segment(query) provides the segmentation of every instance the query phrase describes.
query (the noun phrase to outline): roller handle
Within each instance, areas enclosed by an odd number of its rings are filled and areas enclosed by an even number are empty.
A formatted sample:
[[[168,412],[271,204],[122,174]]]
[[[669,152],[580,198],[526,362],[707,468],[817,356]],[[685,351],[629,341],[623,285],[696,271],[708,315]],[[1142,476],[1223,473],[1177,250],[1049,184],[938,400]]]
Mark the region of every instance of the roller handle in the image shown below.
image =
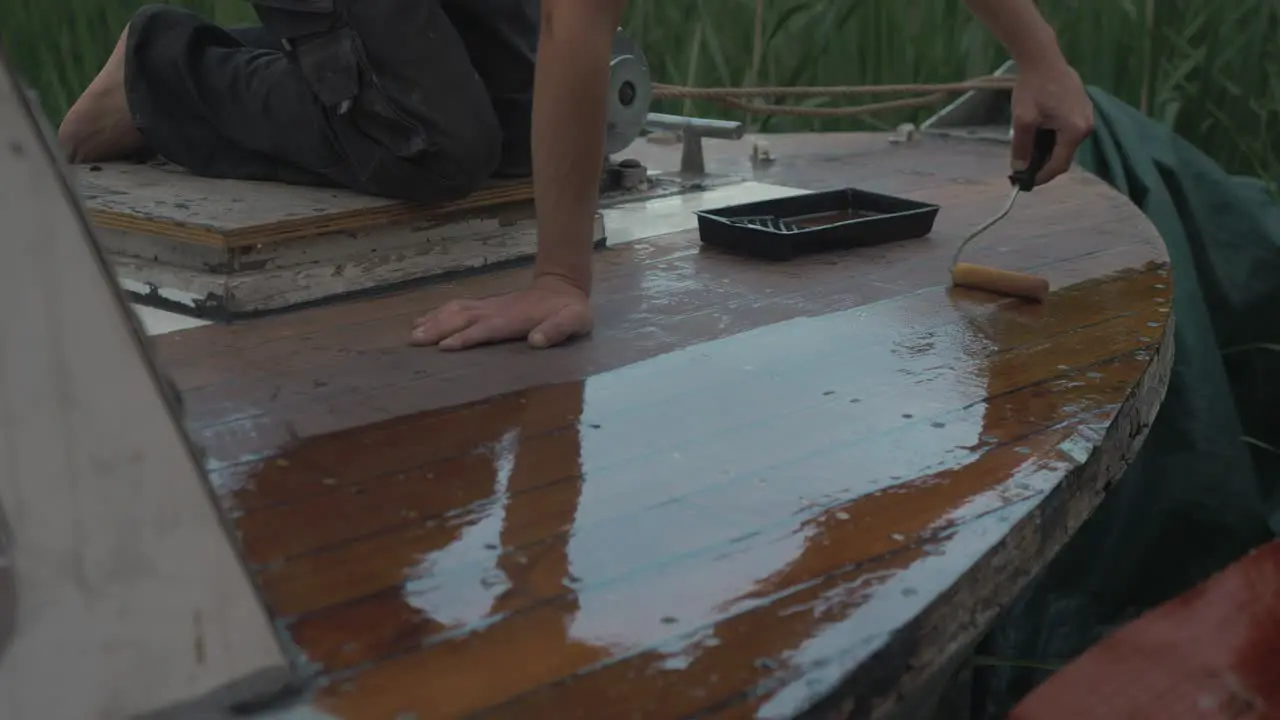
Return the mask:
[[[1031,192],[1035,186],[1036,177],[1048,162],[1053,153],[1056,143],[1056,131],[1048,128],[1038,128],[1034,135],[1032,155],[1026,168],[1022,170],[1011,173],[1008,179],[1022,192]]]

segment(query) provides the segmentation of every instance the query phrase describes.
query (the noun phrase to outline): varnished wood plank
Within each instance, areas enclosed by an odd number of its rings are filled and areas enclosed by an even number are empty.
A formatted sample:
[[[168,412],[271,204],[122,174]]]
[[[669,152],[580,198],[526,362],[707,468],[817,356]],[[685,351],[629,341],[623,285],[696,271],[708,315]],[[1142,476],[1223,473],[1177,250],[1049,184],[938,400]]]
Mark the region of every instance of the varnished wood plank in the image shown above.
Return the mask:
[[[993,204],[1002,202],[1003,159],[993,147],[946,145],[947,155],[937,154],[935,145],[923,150],[888,145],[885,134],[852,133],[842,134],[770,136],[781,158],[767,169],[753,170],[745,161],[748,143],[707,140],[708,156],[718,164],[716,171],[743,173],[761,181],[817,189],[853,184],[871,189],[927,199],[933,197],[915,194],[934,190],[953,193],[935,197],[945,200],[961,192],[960,202],[948,202],[943,211],[945,217],[957,212],[968,216],[954,216],[953,222],[981,221],[986,208],[977,205],[968,186],[989,185]],[[277,340],[280,332],[295,333],[356,317],[363,321],[389,314],[413,313],[424,299],[414,292],[326,309],[323,320],[313,313],[291,314],[288,319],[264,319],[223,328],[223,332],[202,335],[198,345],[183,344],[196,353],[193,355],[176,343],[159,348],[168,363],[220,353],[220,348],[239,349]],[[481,279],[473,278],[438,285],[424,296],[427,302],[462,291],[477,294],[498,291],[522,280],[522,274],[501,273]],[[654,146],[636,154],[657,169],[678,167],[679,149]],[[1067,201],[1114,202],[1118,199],[1092,183],[1093,194],[1084,198],[1071,194]],[[643,247],[638,250],[643,257],[649,254]]]
[[[29,105],[0,55],[0,218],[4,221],[7,258],[0,270],[0,527],[0,593],[14,603],[0,625],[12,632],[0,638],[0,715],[9,720],[45,720],[49,718],[126,718],[187,706],[191,714],[226,710],[231,703],[260,700],[289,685],[291,668],[164,394],[134,322],[91,238],[81,210]]]
[[[1000,207],[1008,190],[1003,147],[935,141],[895,149],[859,135],[774,142],[780,160],[757,178],[812,187],[855,185],[943,203],[931,238],[772,264],[702,250],[687,232],[604,253],[597,262],[598,331],[591,340],[547,352],[512,344],[456,355],[404,346],[411,318],[451,298],[520,287],[524,271],[502,272],[403,294],[226,328],[203,328],[162,340],[161,355],[184,380],[191,424],[274,615],[331,681],[316,706],[344,720],[415,714],[419,717],[782,717],[831,701],[882,710],[975,636],[1084,517],[1127,462],[1154,414],[1168,374],[1171,283],[1162,242],[1133,206],[1093,178],[1074,173],[1024,198],[968,259],[1048,276],[1056,291],[1043,307],[944,288],[950,252],[969,229]]]
[[[401,575],[388,574],[382,582],[385,588],[350,603],[330,595],[331,609],[301,618],[293,627],[294,636],[312,658],[332,668],[341,668],[413,649],[437,633],[426,615],[397,623],[395,635],[383,637],[363,631],[404,602],[400,591]],[[746,525],[707,530],[705,536],[689,539],[684,531],[664,545],[657,536],[652,540],[665,550],[645,550],[658,557],[674,542],[741,545],[745,551],[755,540],[737,540],[751,530],[770,528],[789,513],[838,501],[839,483],[853,478],[818,478],[795,484],[769,478],[772,473],[755,467],[757,477],[739,482],[725,481],[720,489],[729,495],[713,501],[697,493],[664,498],[659,489],[649,501],[652,508],[636,514],[651,529],[659,529],[662,515],[679,513],[666,508],[667,503],[685,505],[709,516],[708,506],[731,510],[746,518]],[[555,478],[541,487],[514,486],[518,479],[527,485],[533,476],[512,477],[507,492],[515,495],[507,506],[509,525],[504,527],[503,541],[511,546],[501,554],[514,559],[564,541],[566,531],[594,536],[607,528],[587,528],[573,517],[559,518],[546,508],[571,507],[585,480],[575,468],[554,468],[542,478]],[[1015,392],[994,410],[1010,415],[1009,422],[991,431],[989,444],[1015,443],[1071,418],[1068,410],[1046,398],[1052,385]],[[355,543],[356,548],[414,547],[426,553],[446,545],[440,538],[489,510],[494,500],[490,487],[471,476],[472,482],[459,488],[479,498],[459,497],[458,507],[467,509],[453,518],[440,518],[434,527],[404,525],[396,540],[386,535]],[[892,461],[892,454],[910,452],[911,423],[902,423],[879,440],[850,443],[842,452],[855,453],[858,460],[881,465]],[[373,550],[343,561],[338,552],[319,553],[299,563],[293,579],[268,572],[263,579],[269,587],[300,591],[307,583],[295,579],[329,561],[336,566],[360,566],[364,560],[375,566],[387,554]],[[964,409],[918,419],[915,424],[925,424],[938,431],[949,425],[973,423],[982,412]],[[918,467],[907,466],[897,477],[877,470],[852,471],[859,483],[895,485],[928,462],[917,459]],[[1138,362],[1131,354],[1105,361],[1097,367],[1131,372]],[[513,610],[527,609],[540,601],[563,598],[564,588],[549,597],[526,597]],[[1107,381],[1099,377],[1082,387],[1113,393],[1129,387],[1107,387]],[[496,550],[477,548],[469,561],[485,564]],[[725,474],[753,475],[740,467],[725,466]],[[831,468],[837,460],[812,458],[808,462]],[[349,585],[333,586],[336,593],[360,590]],[[1035,409],[1036,416],[1011,417],[1027,409]],[[623,575],[628,560],[623,558],[616,570]],[[334,628],[351,628],[353,635],[334,632]],[[556,435],[557,445],[564,446],[569,440]],[[439,584],[443,589],[449,575],[442,574]],[[498,563],[519,564],[499,556]],[[689,482],[686,474],[671,479]],[[548,453],[539,447],[529,453]],[[560,457],[574,457],[562,449]],[[366,575],[377,569],[366,566]]]
[[[484,376],[487,392],[513,391],[542,382],[558,382],[584,376],[584,372],[601,371],[658,354],[684,341],[693,342],[713,339],[769,322],[776,322],[809,314],[842,309],[889,297],[899,291],[891,284],[864,283],[851,287],[838,276],[839,267],[811,266],[826,273],[806,283],[802,275],[789,280],[792,292],[767,292],[735,297],[711,290],[704,295],[689,287],[693,307],[680,301],[681,289],[673,287],[662,306],[672,314],[663,316],[664,333],[646,332],[646,324],[654,319],[634,303],[601,309],[599,337],[609,338],[609,345],[584,347],[584,357],[568,363],[558,354],[542,354],[514,346],[481,355],[461,368],[451,361],[430,367],[421,366],[412,348],[397,348],[344,359],[321,373],[303,370],[281,378],[258,378],[271,393],[261,392],[251,401],[226,386],[199,393],[217,398],[206,413],[193,408],[193,432],[219,467],[243,460],[257,460],[300,438],[293,413],[303,413],[321,396],[342,404],[344,393],[362,406],[381,407],[391,418],[431,407],[463,403],[476,398],[477,386],[465,380]],[[1150,248],[1141,246],[1090,253],[1076,263],[1060,263],[1037,271],[1065,282],[1101,267],[1121,268],[1149,257]],[[231,422],[199,427],[211,415],[231,418]],[[358,427],[363,421],[354,417],[347,427]],[[1100,245],[1116,238],[1099,234]],[[387,326],[388,334],[401,328]]]
[[[334,689],[324,706],[342,717],[381,717],[407,711],[452,717],[489,708],[494,700],[555,682],[563,683],[501,707],[504,717],[598,717],[599,708],[638,701],[653,716],[686,717],[772,678],[796,671],[782,660],[803,641],[823,637],[820,625],[842,620],[871,599],[855,591],[864,583],[871,595],[890,569],[902,570],[945,548],[949,530],[1031,495],[1062,472],[1053,460],[1057,446],[1078,429],[1075,425],[1019,439],[1015,446],[999,446],[955,471],[921,476],[850,503],[829,500],[809,512],[796,513],[795,505],[760,502],[754,513],[739,515],[740,505],[720,499],[642,519],[649,533],[631,533],[654,549],[652,562],[682,557],[703,545],[704,553],[736,556],[737,562],[668,564],[619,588],[620,578],[598,589],[556,577],[539,562],[513,578],[518,584],[483,600],[476,614],[500,620],[467,628],[445,626],[428,648],[381,664]],[[800,475],[855,473],[852,467],[879,459],[864,449],[791,471]],[[443,574],[434,584],[446,596],[467,585],[457,573]],[[599,629],[594,643],[587,631],[575,638],[574,622],[586,614]],[[601,566],[628,559],[631,553],[601,550],[595,559]],[[689,591],[702,587],[720,606],[690,602]],[[830,661],[847,649],[835,644],[810,662]],[[766,558],[776,552],[788,558],[798,550],[798,556],[772,570]],[[495,668],[483,683],[465,682],[479,668]],[[407,597],[403,600],[420,611],[433,605],[429,598]],[[542,588],[557,592],[562,601],[546,604]],[[704,647],[698,632],[712,632],[716,642]],[[531,595],[527,605],[513,607],[510,599]],[[1129,387],[1124,382],[1110,397],[1117,401]],[[1004,485],[1020,473],[1022,488]],[[923,586],[914,591],[931,596],[937,589]],[[607,539],[583,538],[598,548]],[[723,529],[728,537],[718,537],[707,528]],[[708,573],[715,573],[716,585],[708,587]],[[845,599],[823,601],[831,592]],[[436,607],[451,607],[443,596]],[[779,491],[790,499],[793,488]]]
[[[290,449],[289,461],[323,470],[330,481],[310,488],[260,486],[233,496],[238,507],[259,507],[274,500],[291,505],[257,513],[247,510],[238,522],[248,547],[260,550],[266,558],[284,557],[346,540],[397,524],[394,515],[412,510],[412,520],[437,517],[457,506],[428,499],[444,486],[477,487],[471,467],[485,465],[487,457],[469,453],[489,440],[492,426],[518,423],[525,441],[521,449],[539,459],[563,454],[551,449],[569,441],[567,434],[580,422],[580,410],[569,403],[561,386],[550,386],[482,402],[447,414],[424,414],[364,428],[358,433],[323,436]],[[1141,338],[1156,309],[1135,316],[1128,310],[1165,278],[1153,272],[1134,285],[1075,289],[1081,300],[1076,313],[1039,318],[1033,314],[991,329],[990,353],[1005,352],[1024,361],[1023,374],[1008,378],[1015,387],[1035,381],[1054,355],[1064,364],[1083,356],[1082,365],[1114,354],[1113,342],[1130,339],[1123,328]],[[697,364],[646,389],[641,405],[626,408],[621,419],[595,416],[589,422],[603,425],[596,433],[612,436],[614,445],[643,437],[647,443],[694,430],[720,412],[734,415],[737,422],[764,422],[802,401],[794,384],[778,385],[763,397],[751,388],[728,394],[725,386],[751,381],[752,375],[713,365],[703,357]],[[893,420],[892,407],[902,399],[886,392],[909,363],[887,359],[877,346],[921,347],[909,365],[949,367],[947,351],[928,344],[936,335],[961,332],[954,325],[969,322],[964,313],[929,294],[911,298],[894,310],[917,320],[923,329],[909,334],[889,322],[858,332],[859,347],[833,346],[830,360],[803,362],[822,353],[812,348],[799,355],[782,339],[775,347],[750,346],[753,372],[777,372],[790,365],[797,373],[839,362],[864,369],[858,382],[887,389],[858,398],[860,413]],[[682,416],[663,423],[672,402],[686,408]],[[1042,344],[1054,333],[1074,333],[1069,342]],[[800,327],[796,331],[821,337],[822,331]],[[832,327],[850,318],[830,317]]]
[[[898,512],[916,511],[931,519],[928,502],[958,497],[973,501],[979,490],[990,491],[993,501],[1020,497],[1019,488],[1029,480],[1017,478],[1012,487],[999,487],[1018,477],[1018,471],[1034,472],[1042,456],[1052,456],[1061,443],[1091,423],[1108,419],[1078,416],[1080,400],[1102,401],[1099,412],[1106,416],[1131,390],[1130,378],[1145,367],[1147,360],[1137,355],[1158,341],[1151,325],[1162,326],[1164,304],[1150,301],[1138,313],[1115,309],[1142,307],[1136,298],[1162,297],[1158,287],[1168,279],[1163,271],[1154,270],[1126,279],[1103,284],[1103,288],[1078,288],[1075,294],[1094,313],[1071,316],[1071,321],[1037,323],[1034,317],[998,315],[973,322],[971,344],[986,340],[993,345],[977,362],[990,364],[988,384],[970,389],[973,394],[947,398],[950,404],[925,405],[923,411],[882,389],[854,399],[837,389],[835,398],[816,391],[807,393],[793,382],[772,405],[748,391],[745,406],[772,410],[791,421],[788,432],[802,437],[820,427],[838,428],[853,433],[875,434],[876,427],[845,426],[831,421],[831,416],[812,412],[810,421],[794,427],[801,415],[775,403],[792,395],[829,397],[821,406],[835,411],[853,405],[848,417],[878,419],[901,429],[885,438],[873,437],[871,442],[851,440],[847,445],[834,445],[837,434],[809,441],[817,446],[840,447],[836,457],[810,459],[807,467],[786,466],[783,482],[746,485],[747,492],[716,492],[714,499],[690,500],[662,495],[662,488],[679,493],[694,477],[719,475],[715,468],[738,477],[751,477],[753,465],[734,466],[733,448],[760,448],[754,462],[769,463],[771,447],[765,436],[737,438],[720,452],[702,448],[708,459],[688,471],[690,475],[671,475],[672,469],[697,458],[690,457],[670,468],[646,466],[642,450],[630,461],[624,454],[619,461],[631,465],[624,476],[606,466],[599,469],[608,482],[632,488],[634,495],[611,499],[620,508],[650,506],[650,510],[603,525],[575,517],[572,509],[583,481],[573,477],[581,453],[571,446],[559,452],[561,468],[543,461],[525,474],[518,470],[523,462],[518,456],[504,489],[489,498],[476,498],[476,487],[485,488],[484,476],[440,474],[441,481],[456,476],[459,488],[471,491],[472,498],[451,497],[460,511],[468,499],[471,506],[454,516],[427,525],[415,524],[405,537],[378,537],[367,542],[341,546],[338,551],[284,564],[280,570],[293,576],[282,581],[277,571],[269,570],[262,576],[269,598],[285,587],[302,589],[329,581],[332,594],[322,601],[334,607],[334,618],[322,613],[301,619],[293,635],[310,657],[334,669],[367,663],[387,654],[410,652],[426,643],[435,649],[383,666],[391,676],[386,687],[376,678],[385,678],[380,668],[365,687],[356,679],[350,707],[335,699],[332,709],[342,717],[378,717],[398,711],[438,712],[441,717],[453,716],[441,702],[442,689],[460,680],[446,668],[497,667],[506,654],[520,652],[511,643],[537,635],[537,628],[564,624],[547,618],[566,603],[572,605],[589,595],[610,597],[626,590],[609,587],[612,580],[604,579],[605,589],[595,591],[580,579],[577,583],[566,581],[564,562],[547,564],[545,559],[564,555],[565,538],[548,537],[537,523],[554,523],[559,515],[561,524],[550,529],[558,535],[572,529],[586,546],[601,548],[619,540],[617,522],[650,530],[643,544],[625,543],[632,550],[644,547],[658,563],[664,557],[679,558],[703,548],[724,547],[750,559],[806,526],[802,519],[795,520],[796,528],[778,522],[805,512],[810,497],[820,506],[844,507],[836,495],[843,481],[838,469],[865,463],[875,468],[892,468],[898,463],[897,475],[868,476],[865,470],[857,485],[886,486],[886,490],[869,496],[903,504]],[[945,490],[938,487],[944,480],[936,473],[921,472],[938,461],[939,454],[926,452],[911,458],[911,444],[919,440],[923,431],[910,432],[913,426],[925,427],[944,435],[947,427],[976,423],[983,431],[970,433],[979,445],[992,445],[998,449],[978,454],[979,460],[959,459],[965,480],[945,479]],[[413,578],[401,586],[404,573],[435,551],[442,552],[452,542],[457,542],[467,526],[494,512],[494,503],[506,502],[507,519],[517,514],[535,525],[522,524],[517,518],[504,525],[493,548],[474,546],[471,559],[452,557],[452,565],[432,568],[431,577]],[[551,662],[560,656],[554,644],[538,646],[539,663],[522,664],[520,673],[504,671],[494,677],[530,687],[578,672],[581,668],[603,662],[602,650],[576,646],[565,649],[564,667]],[[876,506],[864,512],[861,520],[846,507],[846,523],[835,522],[834,532],[854,533],[849,537],[829,540],[824,547],[869,548],[868,552],[889,552],[892,548],[878,550],[874,540],[884,541],[894,534],[909,537],[909,523],[896,523],[894,512]],[[942,357],[919,351],[934,338],[961,331],[946,325],[924,328],[918,336],[899,337],[897,342],[878,345],[883,356],[893,356],[895,351],[917,352],[918,368],[944,367],[931,381],[928,373],[914,372],[922,397],[932,397],[936,390],[953,385],[946,376],[966,372],[964,365],[945,366]],[[449,597],[481,582],[490,564],[528,582],[521,586],[513,579],[497,582],[494,597],[482,592],[473,627],[441,624],[422,609],[436,601],[466,613],[467,605],[450,604]],[[673,580],[632,580],[658,589],[647,592],[655,597],[679,594],[680,586],[697,586],[701,569],[695,565]],[[809,351],[833,365],[883,368],[890,374],[900,369],[894,363],[874,362],[875,353],[832,356],[818,348]],[[423,693],[417,700],[390,691],[400,667],[405,676],[440,678],[440,687],[422,679],[414,685]],[[662,448],[663,415],[649,413],[648,432],[629,432],[623,424],[620,435],[645,438],[646,444]],[[802,585],[817,574],[837,572],[842,565],[821,571],[819,567],[792,570],[789,582],[785,572],[778,582]],[[759,354],[739,348],[716,349],[717,343],[701,348],[714,361],[722,352],[726,358],[759,358]],[[607,410],[598,416],[583,417],[577,426],[600,429],[616,426]],[[624,554],[610,558],[608,552],[596,559],[625,577],[629,558]],[[631,671],[636,675],[602,680],[592,685],[599,688],[621,687],[651,673]],[[470,703],[488,702],[503,691],[493,683],[484,683]],[[1051,361],[1061,372],[1059,380],[1037,385],[1037,372]],[[511,717],[552,717],[551,708],[573,705],[567,698],[541,708],[546,714],[526,714],[527,710],[511,710]],[[895,387],[885,376],[858,377],[858,384],[869,389]],[[647,397],[649,387],[628,377],[617,379],[620,386],[633,389],[629,395]],[[694,403],[693,408],[703,407],[689,422],[714,423],[715,412],[707,405]],[[724,662],[709,662],[711,677],[731,684]],[[377,586],[363,586],[382,565],[390,572],[380,582],[387,590],[374,592]],[[856,556],[833,551],[828,562],[852,564],[863,562]],[[694,712],[698,707],[678,709],[664,703],[659,714],[675,717]],[[542,494],[525,487],[522,483],[557,478]],[[1070,342],[1048,343],[1054,335],[1038,335],[1038,327],[1072,337]],[[689,678],[686,672],[681,680],[711,693],[713,683]],[[483,618],[510,612],[513,616],[494,628]],[[370,697],[386,697],[398,707],[365,705]],[[417,478],[424,493],[440,486],[429,476]],[[371,439],[385,451],[391,446],[386,435],[375,432]],[[489,426],[518,428],[523,439],[524,427],[514,421],[490,422]],[[320,526],[339,521],[339,517],[317,513],[315,519]],[[1015,343],[1021,333],[1024,345],[1011,348],[997,344],[1005,336]],[[813,376],[813,389],[834,385],[829,378]],[[470,663],[456,664],[464,649],[466,654],[485,653]],[[788,347],[763,336],[757,348]],[[649,378],[654,387],[666,389],[665,376],[661,374]],[[284,615],[308,609],[289,605],[275,607]],[[350,594],[360,591],[372,592],[366,600],[353,603]],[[735,651],[732,657],[746,657],[746,667],[753,668],[750,658],[763,656]],[[725,415],[750,424],[754,419],[742,417],[725,407]],[[693,528],[668,537],[662,527]],[[545,393],[565,396],[572,388],[544,389]],[[406,508],[396,497],[388,498],[387,508]],[[919,316],[920,310],[896,309],[907,317]],[[477,710],[484,705],[452,708],[458,712]],[[893,405],[917,412],[892,414]],[[645,662],[651,665],[667,660],[645,656]],[[669,696],[671,688],[654,687],[653,691]],[[893,326],[873,318],[870,322],[886,329]],[[663,618],[650,618],[655,628],[662,628]],[[938,518],[945,518],[952,506],[939,509]],[[812,477],[817,486],[793,482]],[[643,477],[664,481],[654,485],[641,482]],[[411,522],[413,518],[399,517],[389,524]],[[962,316],[952,323],[967,326],[971,323]],[[446,696],[461,702],[461,694],[456,690]],[[891,317],[897,314],[892,304],[883,311]],[[662,639],[662,630],[655,629],[653,643]],[[1008,323],[1015,330],[1002,333],[1002,323]],[[736,384],[730,380],[721,384],[728,391]],[[622,441],[613,441],[608,447],[626,447]],[[876,336],[872,332],[866,336],[875,348]],[[247,546],[262,545],[246,536]],[[502,604],[506,607],[490,608],[488,601]],[[994,509],[978,503],[981,513]],[[836,322],[844,319],[838,315],[825,318]],[[530,449],[535,456],[548,454],[544,451]],[[761,372],[768,372],[768,362],[762,362]],[[419,633],[406,634],[411,627],[418,627]],[[804,352],[795,361],[803,367]],[[1069,307],[1069,302],[1058,302],[1055,307]],[[576,440],[576,431],[569,430],[569,438]],[[556,438],[556,444],[564,448],[563,438]],[[960,340],[948,347],[969,344]],[[850,339],[863,335],[850,331]],[[554,674],[529,676],[534,672]],[[486,484],[493,494],[492,480]],[[1114,346],[1107,339],[1123,343]],[[878,518],[881,525],[866,518]]]
[[[634,333],[653,319],[641,305],[645,297],[633,292],[640,282],[663,282],[663,304],[677,317],[692,317],[709,310],[771,301],[777,306],[754,310],[778,312],[780,318],[852,306],[900,291],[918,289],[936,280],[933,270],[946,274],[946,260],[938,250],[939,232],[930,241],[799,261],[780,267],[751,265],[732,257],[700,252],[688,233],[657,239],[647,247],[629,247],[605,253],[601,260],[599,316],[614,323],[602,329],[620,336]],[[269,363],[285,377],[280,381],[250,373],[246,377],[228,376],[224,382],[193,389],[198,423],[209,404],[201,401],[200,394],[216,396],[223,406],[242,411],[246,405],[236,385],[271,383],[273,392],[320,393],[335,393],[352,387],[351,365],[383,365],[374,378],[397,378],[398,369],[414,364],[421,353],[406,347],[404,339],[413,317],[459,292],[455,285],[413,294],[417,301],[397,313],[346,324],[341,335],[318,329],[274,337],[254,348],[253,361]],[[1120,222],[1092,224],[1090,236],[1062,249],[1063,237],[1090,222],[1078,210],[1050,208],[1063,218],[1058,227],[1044,222],[1011,221],[1009,235],[1026,239],[1009,263],[1019,269],[1037,271],[1057,253],[1078,257],[1124,245]],[[506,283],[489,282],[477,291],[465,286],[467,294],[493,292],[522,283],[524,270],[494,274]],[[975,247],[975,261],[1003,262],[994,248]],[[957,232],[983,219],[978,213],[955,220]],[[1004,187],[998,186],[981,198],[999,204]],[[500,351],[476,358],[473,363],[502,362]],[[232,359],[224,355],[197,360],[204,367]],[[235,351],[238,363],[247,361],[246,344]],[[815,283],[831,287],[830,295],[814,291]],[[212,329],[205,337],[222,333],[224,329]],[[333,377],[342,376],[343,383],[334,384]],[[164,338],[164,344],[183,341]]]
[[[762,367],[738,373],[712,367],[706,373],[719,371],[725,381],[680,400],[663,399],[666,376],[646,379],[626,370],[598,377],[597,383],[621,384],[654,401],[638,407],[605,405],[574,420],[604,448],[595,463],[535,465],[528,476],[510,476],[502,493],[509,496],[521,493],[521,501],[538,505],[540,492],[555,494],[560,484],[600,473],[607,474],[610,490],[600,498],[625,509],[681,501],[695,477],[709,478],[694,484],[705,492],[718,486],[710,478],[746,476],[832,446],[856,444],[866,435],[890,442],[897,432],[918,433],[918,418],[930,418],[1034,382],[1052,360],[1066,368],[1086,367],[1141,346],[1157,313],[1090,323],[1074,331],[1069,342],[1035,344],[1023,352],[997,346],[989,349],[1012,366],[990,384],[956,390],[944,375],[972,372],[946,354],[920,353],[915,363],[899,368],[887,351],[840,355],[818,365],[797,359],[797,372],[810,375],[760,391],[738,386],[777,370],[761,360]],[[271,548],[273,559],[289,557],[281,542],[291,543],[294,553],[318,532],[334,543],[333,550],[273,567],[261,575],[264,588],[278,614],[292,615],[351,600],[365,593],[400,585],[404,570],[396,562],[385,566],[377,560],[396,547],[429,553],[438,536],[451,536],[453,526],[493,503],[447,505],[426,516],[427,524],[383,515],[392,508],[406,508],[392,492],[385,511],[378,507],[377,486],[356,489],[375,498],[364,506],[387,521],[382,527],[403,527],[399,532],[332,538],[343,531],[335,526],[309,532],[287,521],[273,547],[270,523],[282,510],[267,510],[246,536],[246,546]],[[470,490],[494,483],[494,458],[481,456],[472,475],[441,474],[441,483],[432,482],[435,466],[424,464],[422,492],[430,493],[449,477]],[[583,532],[581,520],[574,524],[530,526],[528,535],[512,538],[513,552],[572,530]],[[535,458],[544,455],[535,428],[526,433],[519,412],[508,420],[488,423],[488,428],[514,428]],[[750,357],[767,345],[731,342],[723,349],[706,349],[730,357]],[[891,375],[910,372],[918,388],[907,401]],[[359,567],[369,586],[326,572],[325,568]],[[716,428],[716,434],[695,447],[688,440],[699,426]],[[856,381],[840,378],[844,365],[881,370],[861,373]],[[360,523],[358,499],[345,522]],[[561,436],[551,435],[547,441],[560,448],[568,447]],[[684,409],[681,418],[668,418],[672,403]],[[528,517],[549,521],[553,514],[532,511]],[[383,454],[398,452],[394,444],[380,443]],[[926,466],[939,460],[927,452],[920,459]],[[474,444],[481,448],[500,439],[492,436]],[[488,555],[483,549],[473,548],[472,560]],[[784,443],[774,439],[779,433],[796,440]],[[875,453],[875,447],[859,447],[859,453]],[[608,526],[596,526],[591,532],[610,532]],[[926,399],[936,392],[945,393],[935,402]],[[985,355],[972,362],[987,364]],[[903,478],[913,472],[907,464]]]

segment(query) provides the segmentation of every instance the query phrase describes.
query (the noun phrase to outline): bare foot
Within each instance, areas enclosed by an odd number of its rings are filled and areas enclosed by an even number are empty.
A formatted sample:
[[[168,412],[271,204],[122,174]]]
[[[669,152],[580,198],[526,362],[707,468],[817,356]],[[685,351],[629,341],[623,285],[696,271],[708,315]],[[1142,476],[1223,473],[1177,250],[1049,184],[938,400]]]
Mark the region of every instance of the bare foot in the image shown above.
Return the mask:
[[[128,29],[126,28],[105,65],[81,96],[69,110],[58,131],[59,140],[72,163],[102,162],[124,158],[142,148],[145,143],[142,136],[133,123],[125,91],[124,75],[125,65],[125,51]]]

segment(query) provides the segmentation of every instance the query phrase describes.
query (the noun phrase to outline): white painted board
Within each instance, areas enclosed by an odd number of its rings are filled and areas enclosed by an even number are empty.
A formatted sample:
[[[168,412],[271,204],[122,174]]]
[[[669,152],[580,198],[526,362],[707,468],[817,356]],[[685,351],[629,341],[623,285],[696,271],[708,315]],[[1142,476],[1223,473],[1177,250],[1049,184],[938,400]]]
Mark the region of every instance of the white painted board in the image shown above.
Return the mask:
[[[5,259],[0,265],[0,507],[9,527],[0,547],[0,574],[8,591],[11,632],[0,647],[0,718],[7,720],[111,720],[132,717],[216,693],[219,703],[278,688],[289,678],[289,664],[180,427],[165,398],[135,322],[90,235],[84,216],[41,130],[6,65],[0,73],[0,215]]]

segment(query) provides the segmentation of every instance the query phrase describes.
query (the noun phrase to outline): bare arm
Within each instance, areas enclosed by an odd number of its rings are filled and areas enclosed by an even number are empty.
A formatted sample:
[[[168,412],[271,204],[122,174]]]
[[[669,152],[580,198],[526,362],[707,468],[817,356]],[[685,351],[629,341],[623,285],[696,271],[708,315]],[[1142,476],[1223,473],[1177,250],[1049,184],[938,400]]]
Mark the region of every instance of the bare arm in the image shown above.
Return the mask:
[[[591,288],[592,232],[603,160],[609,67],[613,37],[626,6],[625,0],[543,0],[534,94],[532,130],[534,192],[538,223],[538,249],[534,276],[541,280],[564,282],[589,295]]]
[[[549,347],[592,332],[594,321],[589,297],[592,287],[592,231],[603,161],[609,68],[613,38],[626,6],[626,0],[542,0],[541,31],[535,77],[532,138],[534,192],[538,223],[538,248],[531,287],[479,300],[454,300],[416,320],[410,342],[452,350],[524,338],[534,347]],[[1068,168],[1073,152],[1092,124],[1091,107],[1077,76],[1063,60],[1052,31],[1029,0],[966,0],[974,12],[1004,43],[1021,67],[1014,95],[1015,127],[1012,158],[1015,165],[1028,157],[1027,146],[1037,126],[1058,130],[1059,148],[1039,178],[1045,182]]]
[[[1016,169],[1025,168],[1030,160],[1037,129],[1046,128],[1056,131],[1056,147],[1037,180],[1042,185],[1068,170],[1077,149],[1093,128],[1093,107],[1079,76],[1070,66],[1060,49],[1055,32],[1040,13],[1033,0],[964,0],[971,10],[1003,45],[1018,64],[1018,79],[1013,94],[1013,133],[1010,165]]]
[[[411,343],[455,350],[525,337],[533,347],[550,347],[591,332],[594,322],[591,308],[593,227],[603,163],[608,85],[612,44],[627,0],[542,0],[540,33],[535,74],[532,125],[533,182],[538,228],[538,247],[532,283],[528,288],[478,300],[454,300],[415,320]]]
[[[969,8],[1001,43],[1020,66],[1025,67],[1048,64],[1065,63],[1058,45],[1056,34],[1044,19],[1033,0],[964,0]]]

